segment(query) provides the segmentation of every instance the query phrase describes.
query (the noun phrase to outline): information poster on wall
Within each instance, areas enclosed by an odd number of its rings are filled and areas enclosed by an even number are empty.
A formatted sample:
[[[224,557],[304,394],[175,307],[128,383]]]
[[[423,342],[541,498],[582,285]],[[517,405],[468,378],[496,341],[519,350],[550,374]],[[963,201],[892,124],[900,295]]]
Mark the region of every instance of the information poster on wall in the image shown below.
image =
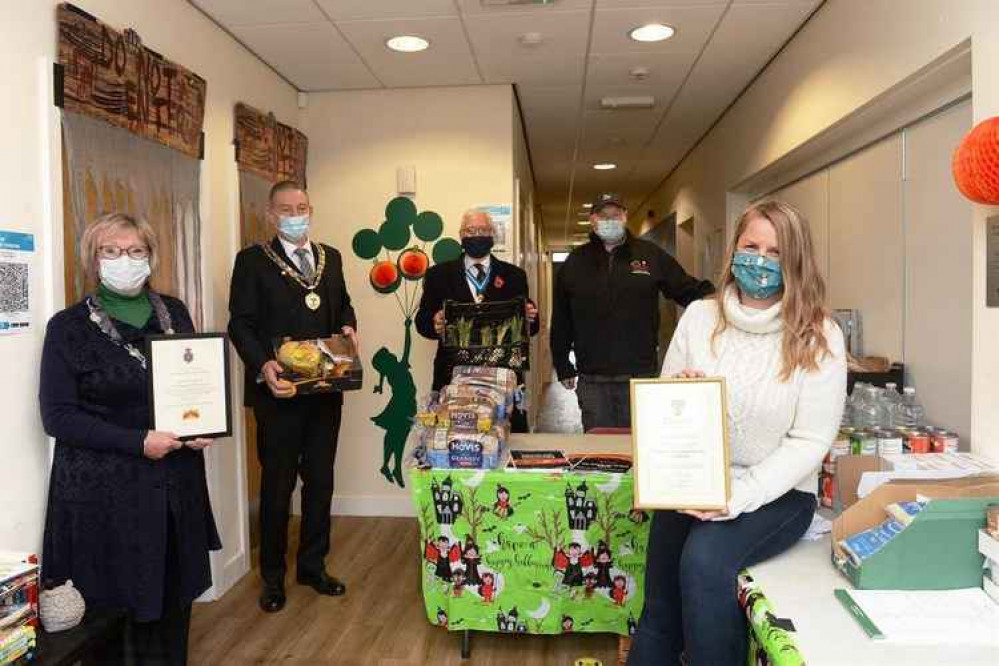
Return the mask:
[[[477,206],[476,205],[475,210],[488,213],[492,219],[495,231],[494,238],[494,246],[493,250],[499,252],[504,252],[509,249],[509,245],[512,241],[513,228],[512,211],[512,206],[508,204],[486,204]]]
[[[31,328],[31,271],[35,250],[33,234],[0,230],[0,336],[27,333]]]

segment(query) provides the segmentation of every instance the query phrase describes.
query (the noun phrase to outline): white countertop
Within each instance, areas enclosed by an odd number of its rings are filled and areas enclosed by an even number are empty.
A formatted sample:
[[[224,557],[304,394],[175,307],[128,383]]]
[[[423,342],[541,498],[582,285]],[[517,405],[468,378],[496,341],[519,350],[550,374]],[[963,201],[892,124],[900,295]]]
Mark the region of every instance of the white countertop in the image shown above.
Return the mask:
[[[790,618],[796,629],[795,639],[808,666],[945,666],[999,666],[999,650],[980,646],[931,645],[907,645],[870,639],[834,596],[834,588],[852,589],[849,581],[834,569],[830,561],[830,544],[827,536],[816,542],[799,541],[795,547],[774,559],[750,568],[750,572],[774,607],[777,616]]]

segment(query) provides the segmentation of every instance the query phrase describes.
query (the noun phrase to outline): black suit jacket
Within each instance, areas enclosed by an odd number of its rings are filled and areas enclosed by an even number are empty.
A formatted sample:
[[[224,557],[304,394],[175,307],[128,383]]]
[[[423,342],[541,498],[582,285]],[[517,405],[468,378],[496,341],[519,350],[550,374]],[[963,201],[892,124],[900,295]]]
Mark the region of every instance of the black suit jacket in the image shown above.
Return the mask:
[[[438,340],[438,348],[434,363],[433,391],[438,389],[450,382],[444,360],[443,345],[434,328],[433,320],[434,314],[442,309],[445,299],[460,302],[475,302],[467,282],[463,255],[456,260],[436,265],[428,270],[424,279],[422,299],[416,316],[417,331],[425,338]],[[483,296],[485,301],[500,301],[523,297],[529,300],[527,277],[523,269],[492,256],[490,278]],[[530,335],[535,335],[539,329],[539,318],[530,324]]]
[[[316,292],[321,298],[321,306],[313,312],[304,303],[307,291],[288,275],[282,275],[281,270],[257,244],[241,250],[236,258],[231,284],[229,306],[230,312],[229,335],[246,368],[246,404],[252,406],[258,399],[271,397],[267,386],[256,382],[263,364],[275,358],[273,340],[287,336],[298,339],[325,337],[340,333],[343,326],[357,327],[356,318],[344,280],[341,255],[336,249],[322,244],[327,260]],[[288,265],[297,271],[297,263],[286,256],[281,242],[275,237],[269,245]],[[312,244],[313,264],[318,270],[317,245]]]

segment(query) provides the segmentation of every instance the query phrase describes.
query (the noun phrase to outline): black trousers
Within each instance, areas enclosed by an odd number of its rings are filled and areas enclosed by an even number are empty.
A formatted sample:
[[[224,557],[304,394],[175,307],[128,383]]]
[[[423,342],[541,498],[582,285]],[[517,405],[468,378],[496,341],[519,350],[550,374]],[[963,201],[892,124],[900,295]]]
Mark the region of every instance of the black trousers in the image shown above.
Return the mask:
[[[271,585],[283,584],[286,570],[286,557],[290,502],[298,477],[302,479],[302,517],[297,558],[298,575],[316,576],[324,571],[324,561],[329,549],[334,465],[341,419],[342,393],[281,399],[267,398],[257,399],[254,409],[257,425],[257,450],[262,469],[260,509],[260,571],[264,582]]]
[[[580,375],[577,383],[576,394],[581,413],[584,433],[596,427],[631,427],[630,404],[630,383],[626,381],[603,381],[587,375]]]

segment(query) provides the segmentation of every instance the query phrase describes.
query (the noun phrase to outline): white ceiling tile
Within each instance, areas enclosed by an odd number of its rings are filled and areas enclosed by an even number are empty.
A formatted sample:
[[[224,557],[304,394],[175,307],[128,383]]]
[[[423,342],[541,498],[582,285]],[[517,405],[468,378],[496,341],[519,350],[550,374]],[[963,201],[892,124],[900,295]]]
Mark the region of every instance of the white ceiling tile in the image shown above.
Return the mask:
[[[490,15],[519,13],[524,14],[529,14],[536,17],[542,17],[550,13],[569,10],[589,10],[593,4],[593,0],[554,0],[554,3],[546,5],[533,5],[517,4],[505,5],[484,3],[480,0],[457,0],[462,13],[469,16],[476,14],[490,14]]]
[[[316,0],[324,12],[334,21],[381,19],[398,19],[439,16],[458,16],[452,0]]]
[[[587,74],[587,88],[595,88],[601,86],[653,85],[664,91],[673,90],[683,79],[696,57],[695,53],[639,53],[595,54],[590,56]],[[629,72],[638,67],[646,68],[647,78],[639,82],[632,79]]]
[[[644,53],[662,52],[679,53],[698,53],[725,8],[725,4],[696,6],[662,6],[638,8],[597,10],[591,52],[600,54],[633,52]],[[649,43],[636,42],[629,37],[629,31],[650,22],[663,22],[676,28],[676,34],[670,39],[661,42]]]
[[[291,64],[312,64],[321,63],[356,64],[360,62],[353,50],[330,23],[324,21],[315,23],[233,27],[232,32],[236,37],[261,58],[278,68]]]
[[[402,87],[475,84],[482,82],[478,74],[466,39],[458,18],[432,18],[422,19],[375,21],[347,21],[336,24],[379,79],[388,87]],[[400,34],[418,35],[427,39],[432,43],[429,49],[415,53],[399,53],[389,50],[385,44],[387,39]]]
[[[376,88],[382,87],[365,65],[359,63],[355,64],[340,64],[326,63],[324,64],[296,64],[283,67],[278,70],[301,90],[306,91],[322,91]]]
[[[589,26],[589,12],[547,12],[540,15],[528,14],[478,14],[466,16],[464,20],[472,46],[487,82],[517,82],[527,84],[546,84],[563,86],[581,80],[584,68],[586,44]],[[528,32],[541,33],[543,41],[540,45],[529,47],[519,44],[519,37]]]
[[[322,13],[311,0],[190,0],[193,4],[208,14],[219,23],[230,29],[238,26],[319,21],[326,20]]]

